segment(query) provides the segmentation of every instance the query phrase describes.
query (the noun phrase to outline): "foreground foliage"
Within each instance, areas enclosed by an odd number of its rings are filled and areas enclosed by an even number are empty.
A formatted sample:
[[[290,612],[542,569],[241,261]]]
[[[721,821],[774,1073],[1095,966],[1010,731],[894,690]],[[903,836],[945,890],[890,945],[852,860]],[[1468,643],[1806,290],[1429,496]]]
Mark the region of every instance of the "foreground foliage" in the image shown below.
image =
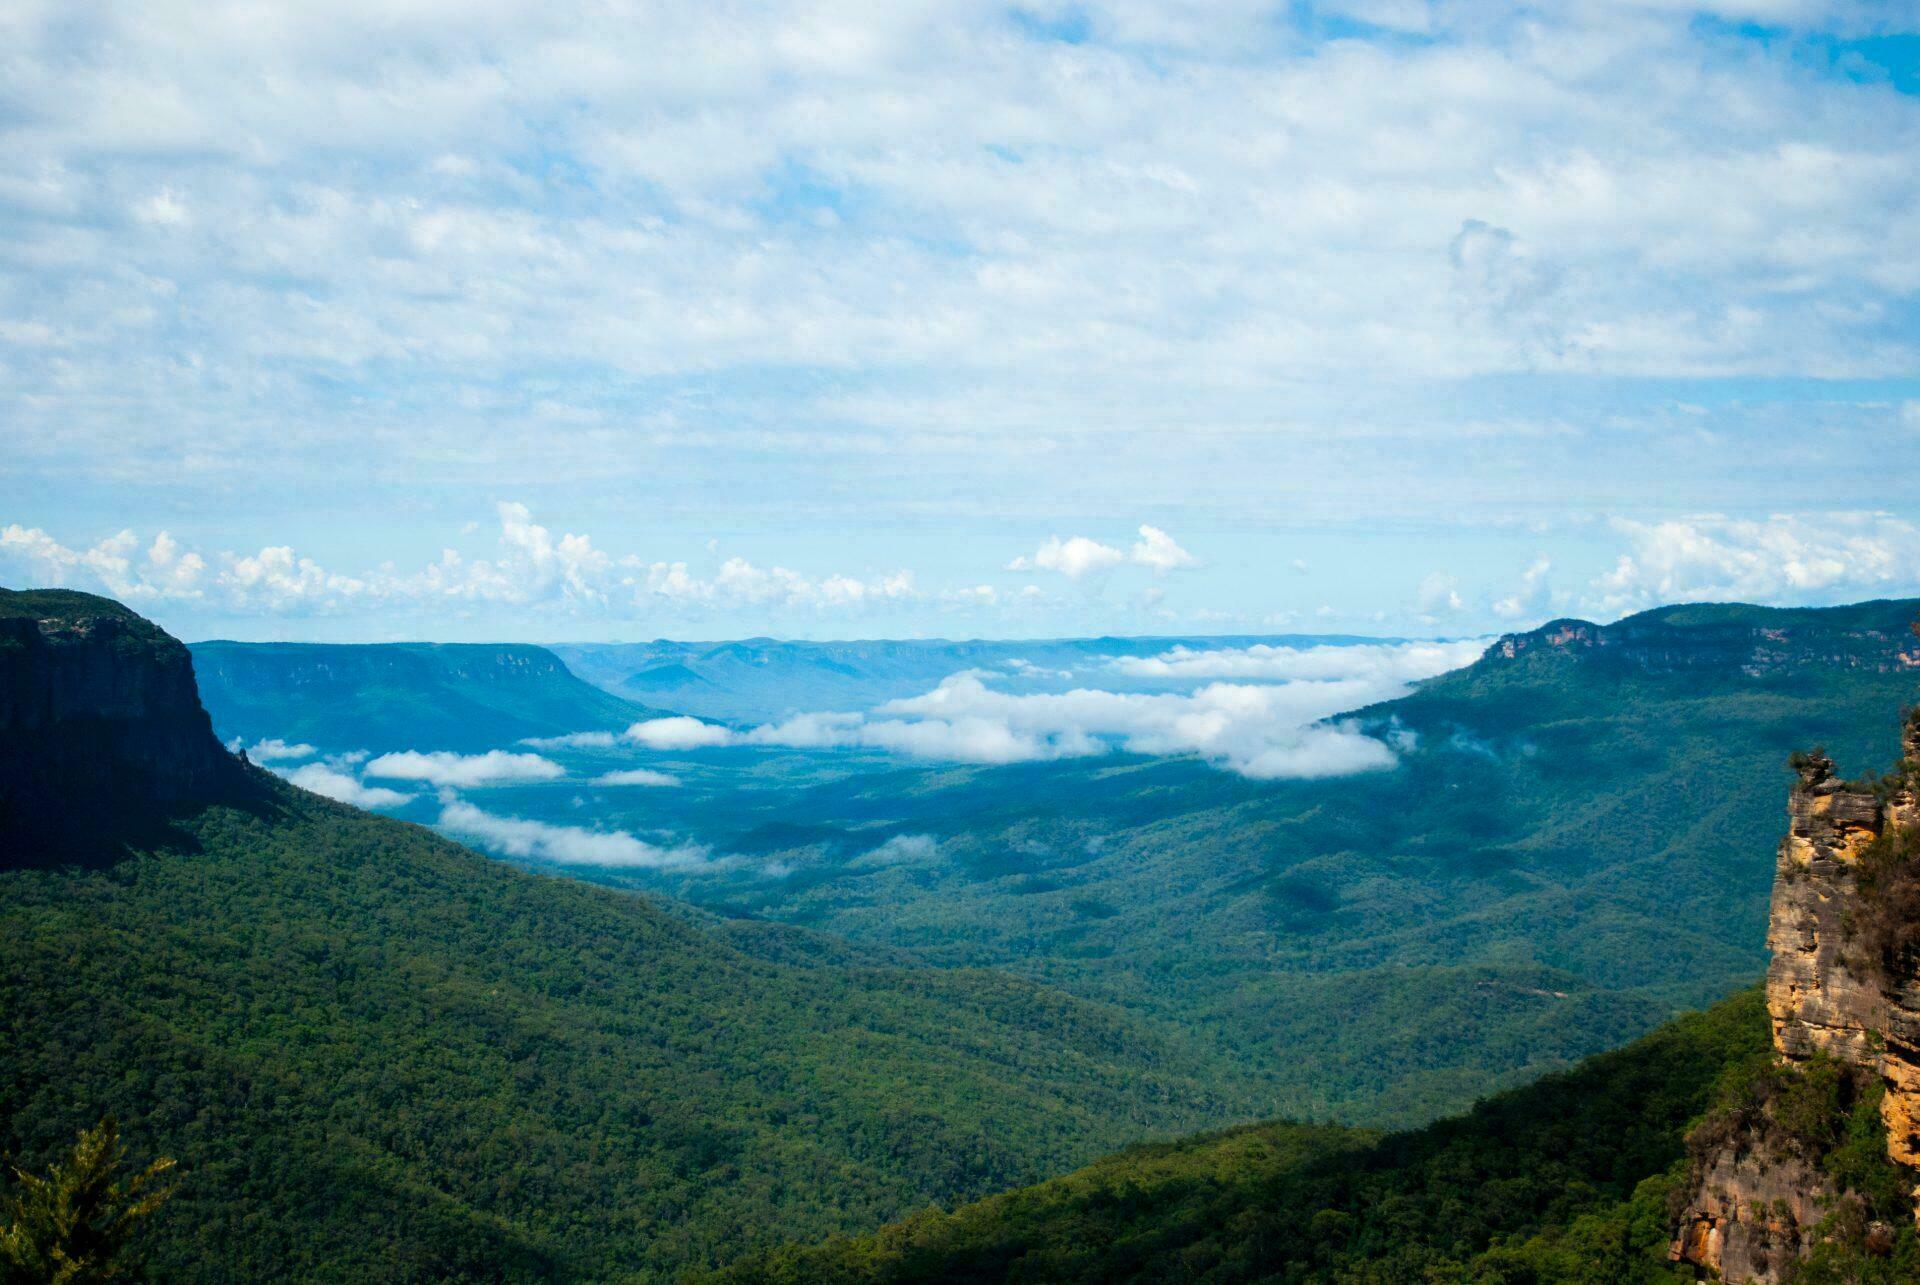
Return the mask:
[[[128,1245],[137,1230],[173,1193],[166,1180],[174,1162],[163,1157],[130,1177],[122,1177],[126,1156],[111,1118],[82,1133],[68,1156],[43,1176],[15,1170],[16,1191],[0,1201],[0,1285],[101,1285],[135,1278],[137,1265]]]

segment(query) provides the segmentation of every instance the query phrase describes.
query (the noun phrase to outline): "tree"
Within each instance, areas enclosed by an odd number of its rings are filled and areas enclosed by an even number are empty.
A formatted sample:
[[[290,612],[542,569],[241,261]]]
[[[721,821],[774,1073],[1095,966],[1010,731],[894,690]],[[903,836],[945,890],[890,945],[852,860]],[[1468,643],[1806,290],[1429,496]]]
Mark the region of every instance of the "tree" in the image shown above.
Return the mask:
[[[80,1135],[69,1157],[54,1164],[43,1178],[15,1168],[17,1190],[0,1202],[0,1285],[91,1285],[132,1280],[138,1268],[126,1248],[139,1225],[169,1198],[173,1187],[163,1179],[175,1162],[164,1157],[124,1182],[118,1177],[126,1159],[115,1121],[110,1117]]]

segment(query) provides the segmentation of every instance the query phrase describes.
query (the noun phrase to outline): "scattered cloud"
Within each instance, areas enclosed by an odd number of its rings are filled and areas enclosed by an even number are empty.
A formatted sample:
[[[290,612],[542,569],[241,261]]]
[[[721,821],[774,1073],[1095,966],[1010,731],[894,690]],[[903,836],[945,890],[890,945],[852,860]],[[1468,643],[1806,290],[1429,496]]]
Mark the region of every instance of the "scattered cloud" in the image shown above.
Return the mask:
[[[1652,522],[1617,520],[1613,525],[1626,538],[1630,550],[1591,585],[1590,602],[1601,611],[1615,613],[1680,601],[1829,602],[1874,595],[1900,595],[1920,591],[1920,529],[1904,519],[1873,513],[1830,515],[1781,515],[1762,520],[1742,520],[1713,516]]]
[[[312,763],[289,769],[276,768],[272,769],[296,786],[337,801],[362,808],[391,808],[410,802],[417,796],[382,787],[368,786],[348,772],[326,764]]]
[[[607,772],[593,779],[594,784],[605,786],[628,786],[669,787],[681,785],[680,779],[665,773],[648,769],[625,769]]]
[[[1152,657],[1116,657],[1109,663],[1113,669],[1133,677],[1181,680],[1235,679],[1280,682],[1307,680],[1359,680],[1387,685],[1408,683],[1471,663],[1484,649],[1484,641],[1299,646],[1293,647],[1259,644],[1238,648],[1196,649],[1181,645]]]
[[[518,743],[530,748],[544,750],[571,748],[611,748],[620,742],[617,733],[606,731],[589,731],[545,737],[534,737],[524,738]]]
[[[676,869],[699,866],[709,862],[710,850],[692,843],[663,848],[623,831],[602,831],[493,814],[457,798],[446,798],[436,824],[441,831],[502,855],[561,863],[623,868]]]
[[[1456,614],[1463,609],[1464,603],[1459,592],[1459,582],[1454,576],[1436,571],[1423,578],[1416,592],[1415,608],[1420,616],[1434,620]]]
[[[858,866],[883,866],[930,861],[939,855],[939,841],[931,834],[901,834],[892,836],[883,843],[855,858],[851,864]]]
[[[687,716],[673,716],[634,723],[625,734],[627,739],[651,749],[664,750],[687,750],[720,746],[734,743],[738,737],[729,728]]]
[[[1006,570],[1018,572],[1041,570],[1058,572],[1072,578],[1109,570],[1124,563],[1127,555],[1121,550],[1082,536],[1076,536],[1063,540],[1055,535],[1044,542],[1034,554],[1018,556],[1007,564]]]
[[[262,739],[250,746],[243,746],[241,740],[237,738],[227,744],[229,749],[237,752],[244,749],[251,761],[258,763],[266,763],[312,757],[317,751],[316,746],[304,743],[289,743],[279,738]]]
[[[1139,539],[1127,550],[1104,544],[1085,536],[1050,537],[1033,554],[1018,556],[1006,565],[1007,570],[1016,572],[1051,571],[1075,579],[1108,571],[1130,562],[1160,572],[1196,565],[1193,556],[1164,531],[1147,524],[1139,528]]]
[[[492,750],[482,754],[468,755],[445,751],[408,751],[379,755],[362,768],[364,775],[392,779],[419,781],[442,787],[472,788],[551,780],[564,776],[564,770],[559,764],[538,755]]]
[[[896,571],[864,577],[838,573],[813,578],[782,567],[761,567],[739,557],[725,559],[708,577],[696,573],[684,562],[666,563],[602,551],[586,534],[555,534],[535,521],[525,505],[507,501],[497,505],[497,554],[475,559],[446,548],[437,559],[409,573],[388,564],[357,574],[339,574],[283,545],[248,554],[223,552],[207,555],[185,549],[165,530],[147,544],[128,529],[86,547],[69,547],[44,530],[12,524],[0,528],[0,565],[18,566],[35,582],[96,588],[131,604],[186,603],[224,612],[293,615],[369,610],[392,604],[459,606],[547,603],[578,611],[631,610],[659,604],[851,611],[913,601],[918,597],[910,572]]]
[[[1549,613],[1554,598],[1549,578],[1553,566],[1549,559],[1542,557],[1537,559],[1523,572],[1518,584],[1511,593],[1494,601],[1491,608],[1494,615],[1508,621],[1540,618]]]
[[[1162,572],[1194,565],[1197,560],[1164,531],[1149,525],[1142,525],[1139,529],[1140,539],[1131,547],[1130,556],[1134,563]]]

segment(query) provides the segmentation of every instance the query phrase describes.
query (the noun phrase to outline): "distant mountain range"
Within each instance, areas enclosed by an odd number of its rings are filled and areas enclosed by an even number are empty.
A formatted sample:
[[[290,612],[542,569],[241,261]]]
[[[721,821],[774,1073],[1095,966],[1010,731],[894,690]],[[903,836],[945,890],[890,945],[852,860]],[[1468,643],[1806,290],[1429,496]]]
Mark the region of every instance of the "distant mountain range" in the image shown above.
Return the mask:
[[[705,718],[759,723],[806,711],[870,709],[884,702],[923,693],[951,675],[971,668],[995,672],[999,688],[1011,691],[1055,691],[1081,684],[1111,690],[1147,690],[1166,684],[1119,672],[1109,663],[1117,658],[1155,656],[1177,647],[1212,649],[1264,645],[1298,647],[1392,641],[1345,635],[1186,636],[1024,640],[883,640],[832,642],[787,641],[764,638],[712,643],[659,640],[650,643],[553,645],[552,650],[577,674],[612,693]]]
[[[323,644],[208,641],[190,646],[202,701],[223,737],[248,742],[269,738],[310,743],[324,750],[366,750],[376,753],[410,749],[472,752],[507,746],[523,738],[597,730],[617,730],[660,712],[581,681],[547,649],[521,644]]]

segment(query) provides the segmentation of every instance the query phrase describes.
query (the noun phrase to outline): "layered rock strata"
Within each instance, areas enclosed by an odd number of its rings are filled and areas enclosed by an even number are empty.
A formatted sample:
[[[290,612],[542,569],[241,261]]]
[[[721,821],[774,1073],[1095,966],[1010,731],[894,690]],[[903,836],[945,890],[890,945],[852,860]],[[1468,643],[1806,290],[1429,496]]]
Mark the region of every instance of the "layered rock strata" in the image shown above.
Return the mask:
[[[1788,1063],[1803,1062],[1821,1053],[1880,1078],[1886,1089],[1881,1108],[1890,1159],[1920,1167],[1920,977],[1907,962],[1871,959],[1855,928],[1868,912],[1859,881],[1862,855],[1882,834],[1920,824],[1914,769],[1920,762],[1920,711],[1908,718],[1903,737],[1904,761],[1896,782],[1852,786],[1836,777],[1832,760],[1818,753],[1802,757],[1789,804],[1789,829],[1779,848],[1767,941],[1773,955],[1766,990],[1775,1050]],[[1725,1280],[1772,1284],[1806,1247],[1807,1234],[1843,1197],[1819,1171],[1761,1138],[1733,1137],[1696,1170],[1694,1190],[1671,1256],[1721,1274]]]

